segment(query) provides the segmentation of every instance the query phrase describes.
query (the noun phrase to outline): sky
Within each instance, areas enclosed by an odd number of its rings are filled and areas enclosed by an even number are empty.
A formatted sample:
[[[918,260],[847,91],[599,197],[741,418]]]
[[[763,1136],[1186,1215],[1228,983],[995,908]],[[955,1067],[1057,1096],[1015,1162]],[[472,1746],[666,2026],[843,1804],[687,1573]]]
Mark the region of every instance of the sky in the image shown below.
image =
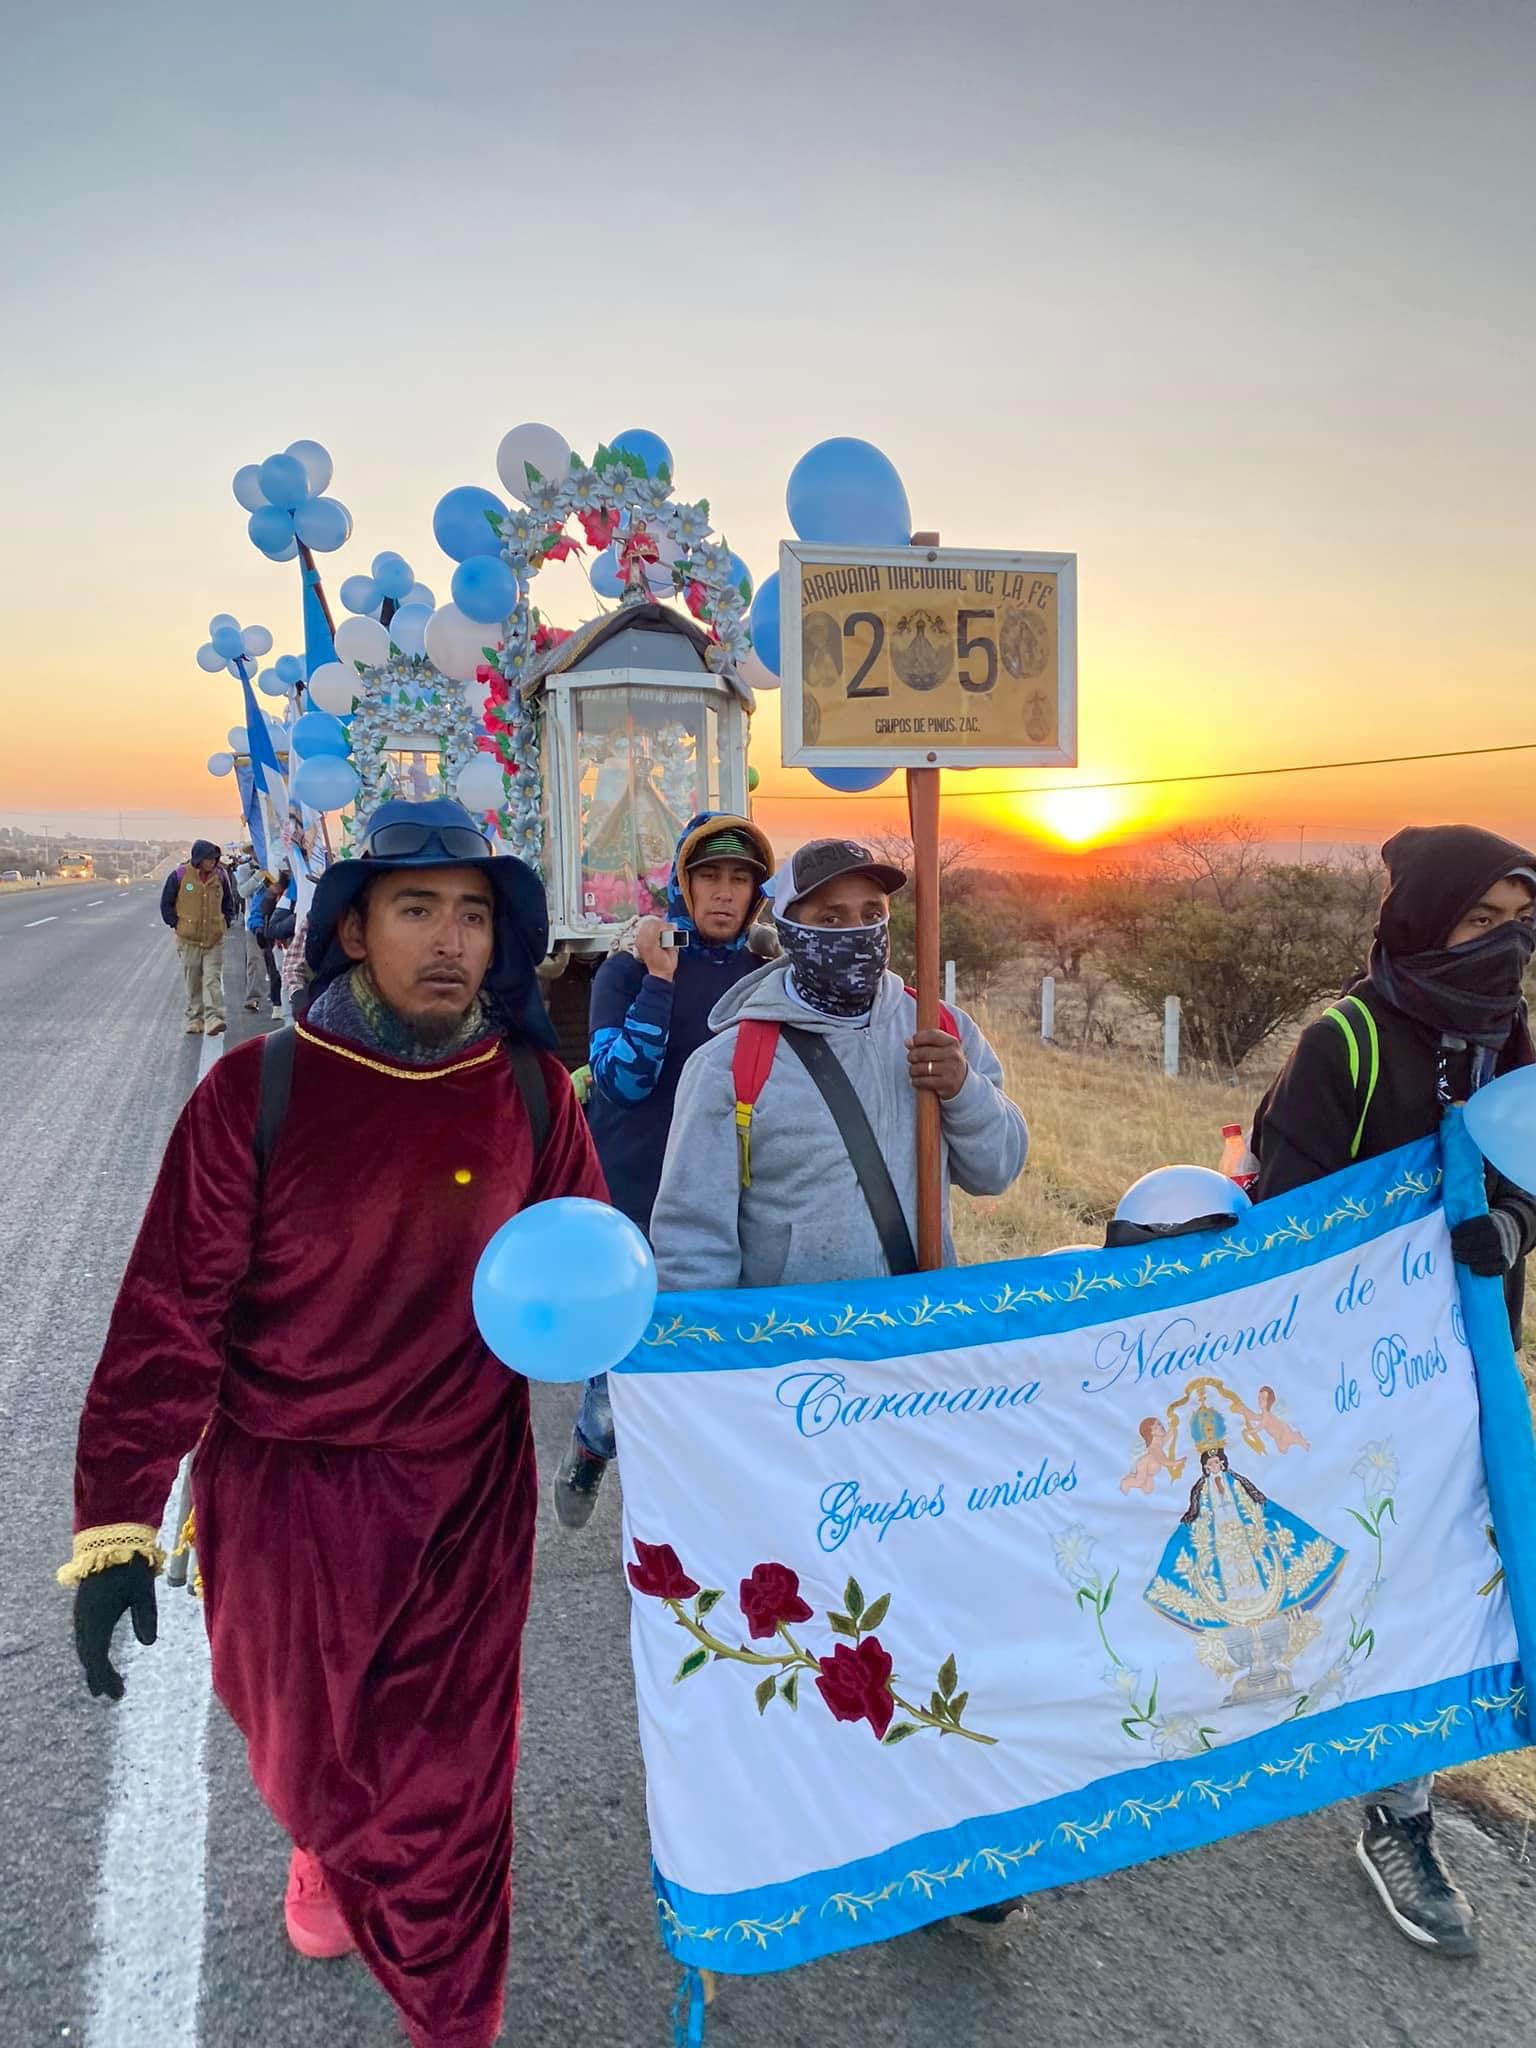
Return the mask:
[[[1079,562],[1080,768],[947,778],[945,829],[1027,862],[1045,848],[1122,846],[1172,826],[1240,812],[1278,841],[1350,842],[1454,815],[1529,837],[1531,754],[1300,776],[1095,790],[1109,781],[1533,742],[1532,543],[1536,15],[1525,3],[1305,0],[1283,7],[1089,0],[1068,10],[1017,0],[660,9],[274,0],[242,11],[163,0],[143,11],[86,1],[11,25],[0,92],[7,175],[0,205],[0,819],[189,829],[225,823],[229,792],[203,766],[241,712],[235,683],[194,666],[210,613],[229,611],[299,649],[297,569],[258,556],[228,486],[234,470],[305,436],[327,444],[355,537],[323,564],[329,589],[391,547],[445,598],[452,569],[431,541],[431,506],[454,483],[495,484],[494,449],[515,421],[547,420],[583,452],[626,426],[650,426],[672,445],[682,493],[707,497],[732,545],[761,577],[776,566],[788,470],[821,437],[856,433],[882,446],[905,478],[915,523],[952,545],[1075,551]],[[754,722],[760,817],[784,843],[809,831],[897,828],[901,803],[829,798],[779,761],[773,700]],[[595,608],[570,578],[543,607],[566,625]]]

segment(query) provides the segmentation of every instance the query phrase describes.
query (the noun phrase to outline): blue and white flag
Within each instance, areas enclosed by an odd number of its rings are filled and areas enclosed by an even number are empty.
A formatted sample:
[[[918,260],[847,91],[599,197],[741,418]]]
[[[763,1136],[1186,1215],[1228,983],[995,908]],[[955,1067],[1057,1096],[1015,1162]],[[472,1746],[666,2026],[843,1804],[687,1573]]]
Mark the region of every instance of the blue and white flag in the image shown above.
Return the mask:
[[[661,1297],[648,1337],[610,1381],[622,1457],[633,1649],[660,1925],[683,1963],[736,1972],[772,1971],[1017,1895],[1101,1875],[1532,1739],[1521,1648],[1536,1644],[1531,1516],[1536,1456],[1499,1284],[1453,1267],[1447,1224],[1484,1207],[1481,1163],[1454,1111],[1443,1134],[1250,1211],[1227,1234],[847,1285]]]

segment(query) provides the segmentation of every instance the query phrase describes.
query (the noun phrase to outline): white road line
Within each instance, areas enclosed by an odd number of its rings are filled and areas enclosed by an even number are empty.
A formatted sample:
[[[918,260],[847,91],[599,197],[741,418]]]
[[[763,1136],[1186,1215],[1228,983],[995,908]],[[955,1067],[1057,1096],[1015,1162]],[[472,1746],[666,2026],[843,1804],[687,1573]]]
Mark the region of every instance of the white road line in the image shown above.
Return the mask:
[[[106,899],[94,899],[86,903],[85,907],[98,907],[105,902]]]
[[[23,929],[32,929],[53,921],[57,921],[57,914],[50,915],[30,922],[24,925]]]
[[[100,1887],[96,1899],[87,2040],[116,2048],[196,2048],[204,1932],[208,1793],[205,1746],[211,1691],[210,1664],[200,1601],[160,1581],[158,1642],[147,1650],[135,1643],[125,1622],[117,1656],[127,1679],[127,1697],[115,1709]],[[175,1508],[180,1492],[179,1474],[159,1537],[167,1549],[176,1542]]]
[[[201,1602],[161,1581],[158,1588],[159,1633],[153,1648],[139,1647],[125,1624],[119,1640],[128,1696],[115,1708],[100,1886],[95,1903],[88,2040],[115,2048],[198,2048],[198,2013],[204,1940],[208,1803],[205,1751],[211,1694],[210,1662]],[[159,1540],[168,1551],[180,1537],[176,1519],[185,1459],[169,1497]],[[198,1079],[211,1069],[227,1042],[220,1036],[201,1042]],[[146,1895],[144,1873],[153,1873],[153,1889]]]

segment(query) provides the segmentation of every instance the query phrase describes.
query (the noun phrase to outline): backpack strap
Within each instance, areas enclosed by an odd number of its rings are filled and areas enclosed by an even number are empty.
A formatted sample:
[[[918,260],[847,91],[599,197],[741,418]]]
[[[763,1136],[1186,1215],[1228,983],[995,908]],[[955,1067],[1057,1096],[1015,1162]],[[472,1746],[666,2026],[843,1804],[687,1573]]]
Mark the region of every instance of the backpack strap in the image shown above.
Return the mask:
[[[252,1143],[259,1183],[266,1173],[288,1108],[297,1035],[291,1024],[270,1033],[263,1039],[257,1113]],[[514,1081],[531,1128],[535,1167],[543,1154],[551,1126],[551,1109],[544,1071],[533,1048],[524,1044],[505,1044]]]
[[[749,1018],[738,1024],[732,1062],[732,1080],[736,1099],[735,1113],[738,1147],[739,1185],[744,1188],[751,1186],[750,1141],[753,1110],[772,1067],[780,1036],[780,1024],[769,1019]]]
[[[253,1140],[258,1186],[265,1176],[288,1105],[297,1033],[291,1024],[266,1035],[262,1045],[258,1105]]]
[[[941,1001],[938,1012],[940,1028],[950,1036],[958,1041],[960,1037],[958,1023],[952,1011]],[[904,984],[905,993],[917,1001],[917,992],[914,986]]]
[[[821,1094],[842,1139],[876,1229],[889,1270],[894,1276],[916,1272],[917,1260],[910,1233],[891,1174],[852,1081],[824,1036],[787,1025],[782,1033]]]
[[[1332,1007],[1324,1013],[1326,1019],[1334,1023],[1345,1037],[1351,1084],[1359,1102],[1362,1071],[1362,1045],[1354,1023],[1345,1011],[1351,1008],[1362,1022],[1365,1045],[1365,1090],[1350,1148],[1350,1161],[1358,1159],[1363,1141],[1364,1127],[1380,1078],[1380,1043],[1376,1021],[1369,1007],[1358,996],[1348,996],[1341,1005]]]
[[[529,1121],[532,1135],[535,1168],[543,1153],[551,1125],[551,1108],[545,1075],[537,1054],[530,1045],[504,1041],[516,1087]]]

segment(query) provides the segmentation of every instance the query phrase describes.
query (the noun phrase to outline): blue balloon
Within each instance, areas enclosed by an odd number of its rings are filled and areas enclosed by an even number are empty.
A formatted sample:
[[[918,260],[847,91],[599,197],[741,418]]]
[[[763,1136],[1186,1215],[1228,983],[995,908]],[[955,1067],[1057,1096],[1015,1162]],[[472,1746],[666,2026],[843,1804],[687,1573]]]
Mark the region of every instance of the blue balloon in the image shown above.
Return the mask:
[[[786,493],[787,510],[796,534],[803,540],[843,545],[902,546],[910,541],[911,521],[906,492],[897,471],[886,456],[867,441],[840,436],[818,444],[802,457],[791,472]]]
[[[278,454],[269,457],[259,466],[258,479],[261,490],[271,506],[291,510],[310,496],[308,475],[302,462],[292,455]]]
[[[641,1230],[618,1210],[585,1198],[559,1197],[526,1208],[497,1230],[479,1259],[472,1286],[473,1315],[488,1349],[506,1365],[530,1379],[571,1383],[617,1366],[641,1340],[654,1314],[657,1286],[654,1258]]]
[[[516,606],[519,585],[510,567],[497,556],[477,555],[462,561],[452,577],[452,601],[465,616],[476,623],[493,624],[502,622]]]
[[[294,543],[294,524],[291,512],[269,505],[252,512],[248,521],[248,535],[252,542],[265,554],[276,556]]]
[[[749,613],[749,626],[754,651],[770,673],[776,676],[780,673],[781,655],[780,610],[779,605],[780,577],[775,571],[756,590]]]
[[[413,572],[408,562],[396,552],[386,551],[375,556],[372,565],[372,578],[382,596],[399,602],[405,600],[415,580]]]
[[[745,583],[747,601],[750,603],[755,584],[748,567],[740,556],[732,551],[729,556],[729,574],[731,584],[738,589]]]
[[[444,553],[457,562],[484,555],[498,556],[501,544],[486,515],[506,516],[507,507],[494,494],[477,486],[461,486],[449,491],[439,501],[433,513],[433,533]]]
[[[285,684],[291,686],[305,679],[303,664],[299,658],[288,653],[277,658],[273,665],[274,671],[279,680]]]
[[[290,795],[295,801],[321,811],[334,811],[342,808],[355,799],[361,786],[358,772],[351,762],[332,755],[317,755],[299,762],[290,780]]]
[[[331,552],[344,545],[352,531],[351,515],[345,506],[335,499],[323,496],[310,499],[296,508],[293,518],[295,536],[304,545],[318,552]]]
[[[325,712],[313,710],[304,713],[290,729],[289,738],[292,751],[304,759],[327,756],[345,759],[349,751],[348,737],[339,720]]]
[[[823,767],[810,769],[813,778],[827,787],[842,793],[854,794],[867,792],[877,787],[889,778],[893,771],[889,769]]]
[[[616,550],[611,546],[593,560],[589,574],[592,589],[597,595],[610,598],[620,598],[626,588],[620,569]]]
[[[663,467],[672,472],[673,460],[669,447],[659,436],[647,429],[625,429],[608,444],[613,450],[638,457],[643,461],[650,476],[655,477]]]
[[[212,634],[210,643],[217,653],[226,661],[238,659],[244,651],[239,626],[221,625]]]
[[[1514,1070],[1486,1084],[1471,1095],[1464,1110],[1465,1128],[1480,1152],[1502,1174],[1522,1189],[1536,1186],[1536,1067],[1526,1066]]]
[[[361,575],[352,575],[342,581],[339,591],[341,601],[347,610],[359,615],[370,616],[377,612],[383,595],[374,577]]]

